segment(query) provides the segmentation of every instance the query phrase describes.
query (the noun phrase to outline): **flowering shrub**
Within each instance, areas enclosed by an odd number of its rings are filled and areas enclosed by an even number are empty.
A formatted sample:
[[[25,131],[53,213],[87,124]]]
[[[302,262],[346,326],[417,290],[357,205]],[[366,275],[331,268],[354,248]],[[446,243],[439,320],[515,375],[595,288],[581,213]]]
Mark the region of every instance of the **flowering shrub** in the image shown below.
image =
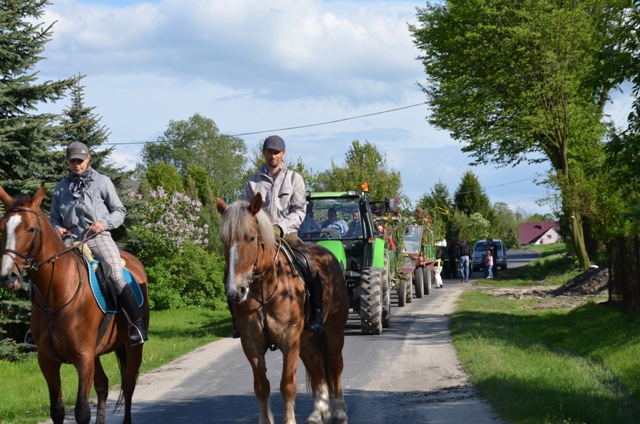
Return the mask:
[[[129,227],[130,237],[135,240],[129,245],[145,266],[149,282],[149,296],[151,309],[174,309],[192,306],[201,306],[218,309],[227,307],[223,284],[224,259],[220,255],[206,250],[209,227],[200,217],[201,203],[177,192],[169,195],[161,186],[144,196],[133,193],[128,193],[132,204],[129,213],[132,223]]]
[[[141,244],[140,259],[154,260],[174,254],[182,253],[186,242],[198,246],[207,246],[208,224],[198,225],[200,209],[202,205],[199,201],[190,199],[187,195],[176,192],[169,196],[161,186],[156,189],[150,191],[147,197],[132,192],[128,195],[138,200],[132,212],[137,215],[137,223],[130,229],[140,240]]]

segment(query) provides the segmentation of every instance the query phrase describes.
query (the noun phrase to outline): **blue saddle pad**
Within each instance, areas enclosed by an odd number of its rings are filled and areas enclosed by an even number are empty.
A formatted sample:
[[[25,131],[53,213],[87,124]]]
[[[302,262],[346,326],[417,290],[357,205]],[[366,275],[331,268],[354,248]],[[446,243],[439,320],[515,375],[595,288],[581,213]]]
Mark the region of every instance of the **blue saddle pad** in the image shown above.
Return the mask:
[[[105,296],[98,282],[96,274],[92,266],[100,261],[89,262],[85,256],[85,261],[90,278],[90,285],[95,298],[103,313],[116,313],[121,309],[113,310],[108,308]],[[128,269],[123,268],[123,275],[126,281],[131,287],[136,297],[139,306],[143,306],[144,299],[138,283]]]

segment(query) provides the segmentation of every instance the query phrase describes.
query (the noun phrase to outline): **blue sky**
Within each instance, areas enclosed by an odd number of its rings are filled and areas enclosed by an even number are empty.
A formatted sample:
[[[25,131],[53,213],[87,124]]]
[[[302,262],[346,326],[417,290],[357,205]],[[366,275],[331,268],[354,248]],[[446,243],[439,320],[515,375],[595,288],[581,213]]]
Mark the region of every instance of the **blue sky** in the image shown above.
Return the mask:
[[[287,141],[287,158],[294,162],[298,157],[315,172],[327,169],[333,161],[341,166],[353,140],[370,141],[386,156],[387,166],[401,172],[404,194],[415,201],[441,180],[453,195],[467,169],[475,173],[492,202],[506,202],[514,212],[518,207],[529,213],[551,211],[550,205],[539,206],[537,202],[547,191],[533,182],[546,171],[547,165],[496,168],[492,165],[471,167],[459,144],[425,121],[430,111],[417,84],[426,80],[406,24],[416,23],[415,10],[427,2],[407,1],[236,0],[169,0],[144,2],[119,0],[56,0],[45,9],[44,21],[55,22],[53,36],[37,66],[41,79],[57,79],[83,73],[86,105],[93,107],[111,133],[109,141],[117,144],[113,158],[117,164],[132,169],[140,159],[141,143],[160,137],[171,120],[184,120],[197,113],[214,120],[222,133],[241,136],[250,151],[266,136],[276,132]],[[632,102],[625,96],[616,97],[608,110],[617,125],[623,125]],[[340,122],[324,125],[313,125],[332,121]],[[64,102],[53,107],[67,107]]]

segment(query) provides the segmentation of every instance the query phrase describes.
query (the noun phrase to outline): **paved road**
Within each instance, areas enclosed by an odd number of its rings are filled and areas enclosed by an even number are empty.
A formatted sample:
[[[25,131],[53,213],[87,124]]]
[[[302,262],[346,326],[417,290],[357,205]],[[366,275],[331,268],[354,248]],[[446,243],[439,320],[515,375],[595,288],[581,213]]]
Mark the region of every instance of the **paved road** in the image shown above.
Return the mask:
[[[456,298],[470,286],[453,280],[445,280],[445,286],[420,299],[415,299],[404,307],[393,307],[391,326],[379,336],[360,335],[358,317],[352,313],[346,329],[345,364],[343,383],[350,422],[371,424],[406,423],[454,424],[461,423],[488,424],[501,422],[468,382],[467,377],[461,369],[448,330],[448,315],[454,311]],[[134,397],[133,417],[136,424],[190,423],[257,423],[257,406],[253,392],[251,371],[238,340],[227,338],[207,345],[155,371],[141,375]],[[268,352],[267,360],[272,389],[271,403],[276,423],[282,421],[282,402],[278,392],[281,363],[280,352]],[[296,403],[296,420],[303,423],[311,409],[311,398],[307,393],[304,371],[300,361],[298,373],[298,395]],[[517,267],[535,258],[535,252],[509,251],[509,267]],[[122,415],[112,411],[118,392],[113,388],[109,401],[108,424],[122,422]],[[70,414],[67,419],[74,421]]]

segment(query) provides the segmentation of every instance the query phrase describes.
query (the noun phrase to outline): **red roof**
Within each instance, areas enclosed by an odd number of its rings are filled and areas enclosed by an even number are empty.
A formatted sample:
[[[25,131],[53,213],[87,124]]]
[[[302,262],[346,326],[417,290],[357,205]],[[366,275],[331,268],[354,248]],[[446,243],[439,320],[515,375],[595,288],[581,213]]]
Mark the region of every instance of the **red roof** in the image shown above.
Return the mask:
[[[558,227],[558,223],[554,222],[534,222],[532,223],[522,223],[518,224],[519,230],[519,244],[522,246],[534,243],[551,228]]]

